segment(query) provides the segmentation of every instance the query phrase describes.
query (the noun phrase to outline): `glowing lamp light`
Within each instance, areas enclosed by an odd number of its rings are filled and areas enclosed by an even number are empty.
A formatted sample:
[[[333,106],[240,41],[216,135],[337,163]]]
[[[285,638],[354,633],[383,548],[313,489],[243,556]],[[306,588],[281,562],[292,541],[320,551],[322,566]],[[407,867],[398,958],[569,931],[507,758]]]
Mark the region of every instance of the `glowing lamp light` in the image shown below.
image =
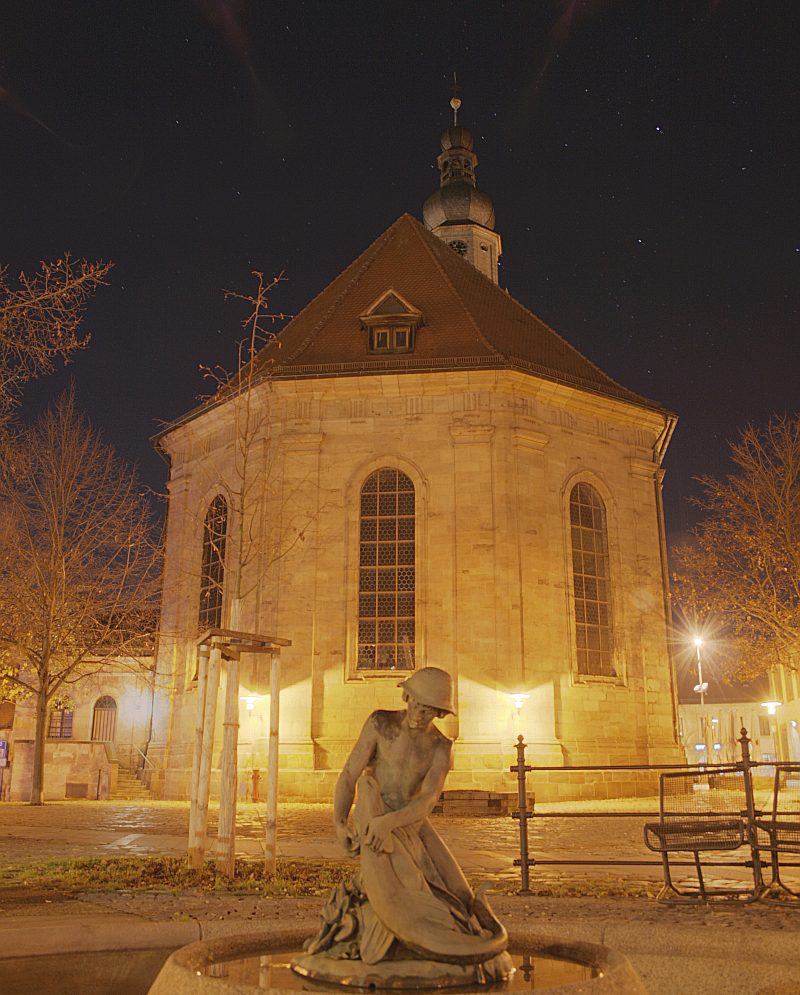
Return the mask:
[[[792,719],[791,721],[790,719],[790,724],[791,728],[796,730],[798,727],[798,721],[794,719]]]
[[[244,701],[247,712],[251,712],[255,709],[256,698],[253,696],[242,696],[240,699]]]
[[[703,644],[703,640],[701,637],[697,636],[693,638],[693,642],[694,646],[699,649]]]
[[[529,699],[530,695],[526,693],[511,693],[509,695],[516,710],[519,713],[525,701]]]
[[[713,744],[713,750],[717,752],[721,751],[721,743],[717,742]]]
[[[777,708],[781,706],[782,703],[779,701],[769,701],[761,703],[761,707],[766,708],[768,715],[774,716],[777,712]]]
[[[702,743],[696,743],[695,746],[695,750],[699,752],[702,752],[706,750],[706,744]]]

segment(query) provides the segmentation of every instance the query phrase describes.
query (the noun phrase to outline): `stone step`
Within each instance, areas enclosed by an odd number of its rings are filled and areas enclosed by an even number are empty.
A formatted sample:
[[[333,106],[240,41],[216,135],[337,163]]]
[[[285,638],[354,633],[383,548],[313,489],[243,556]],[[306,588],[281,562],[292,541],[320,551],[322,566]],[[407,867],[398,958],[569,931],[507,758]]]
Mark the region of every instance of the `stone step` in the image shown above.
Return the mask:
[[[153,796],[152,792],[131,772],[126,770],[120,769],[117,773],[116,785],[110,794],[110,799],[127,800],[151,800]]]

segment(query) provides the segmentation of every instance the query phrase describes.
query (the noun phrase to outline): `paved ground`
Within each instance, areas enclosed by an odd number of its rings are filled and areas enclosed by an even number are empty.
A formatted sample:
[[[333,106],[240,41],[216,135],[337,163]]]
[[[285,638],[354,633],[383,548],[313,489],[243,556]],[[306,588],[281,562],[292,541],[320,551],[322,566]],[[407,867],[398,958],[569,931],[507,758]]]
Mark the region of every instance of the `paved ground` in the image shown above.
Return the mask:
[[[608,873],[591,867],[568,870],[552,867],[535,871],[535,880],[560,880],[569,873],[594,897],[569,898],[498,896],[493,904],[509,926],[532,923],[544,933],[607,944],[628,955],[654,995],[800,995],[800,906],[670,906],[645,899],[603,897]],[[84,950],[137,949],[141,953],[118,962],[149,964],[148,970],[157,970],[158,958],[146,959],[144,951],[173,946],[196,938],[247,931],[273,921],[298,920],[312,930],[320,900],[269,900],[256,897],[193,893],[87,895],[68,901],[24,891],[0,892],[0,993],[26,992],[95,995],[146,992],[141,971],[125,983],[118,977],[110,986],[89,986],[85,972],[82,981],[68,981],[64,972],[49,989],[54,967],[46,958],[27,959],[29,954],[63,954]],[[0,804],[0,864],[59,856],[181,853],[186,846],[187,806],[179,803],[116,803],[67,802],[38,807]],[[548,819],[537,822],[530,838],[535,855],[586,857],[613,854],[616,859],[645,859],[650,856],[641,843],[642,815],[618,820]],[[515,878],[516,824],[510,819],[439,818],[436,825],[471,874]],[[279,824],[279,854],[296,857],[339,857],[330,829],[330,809],[322,806],[282,807]],[[239,816],[239,852],[255,855],[262,852],[263,814],[256,806],[244,805]],[[658,868],[614,868],[612,875],[659,877]]]
[[[175,802],[126,803],[63,802],[37,807],[20,804],[0,804],[0,839],[2,859],[9,862],[55,857],[122,854],[165,854],[185,852],[188,823],[188,805]],[[653,860],[642,841],[642,815],[621,819],[539,819],[529,831],[530,853],[536,857],[572,859],[603,858],[613,854],[616,859]],[[519,875],[512,862],[519,852],[518,824],[509,818],[432,817],[434,823],[468,869],[506,876]],[[278,825],[279,856],[337,858],[341,855],[332,831],[330,807],[321,805],[281,806]],[[264,806],[249,803],[239,806],[237,825],[237,853],[255,856],[263,853]],[[660,868],[626,868],[624,872],[659,878]],[[216,811],[212,808],[209,821],[209,837],[216,833]]]

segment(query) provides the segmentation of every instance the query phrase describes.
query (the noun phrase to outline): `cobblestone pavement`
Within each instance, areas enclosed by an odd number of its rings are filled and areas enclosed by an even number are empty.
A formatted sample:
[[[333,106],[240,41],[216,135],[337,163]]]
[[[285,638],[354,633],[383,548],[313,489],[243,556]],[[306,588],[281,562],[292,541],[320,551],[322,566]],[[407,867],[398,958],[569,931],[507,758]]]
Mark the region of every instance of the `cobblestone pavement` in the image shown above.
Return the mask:
[[[188,829],[188,803],[178,802],[78,802],[54,802],[40,807],[5,803],[0,805],[0,848],[4,862],[65,857],[184,852]],[[540,859],[657,860],[645,847],[642,840],[643,813],[623,818],[537,818],[529,832],[529,853]],[[519,824],[511,818],[434,816],[431,820],[470,874],[484,872],[504,878],[518,878],[519,871],[512,862],[519,854]],[[278,821],[278,847],[280,856],[341,858],[332,830],[329,805],[280,805]],[[650,866],[584,867],[539,866],[531,871],[539,882],[555,875],[579,877],[611,875],[628,878],[661,878],[660,863]],[[263,852],[265,806],[246,803],[239,806],[237,822],[238,851],[253,856]],[[213,807],[209,814],[209,837],[216,834],[217,811]]]
[[[105,802],[53,802],[39,807],[18,803],[0,803],[0,864],[85,856],[108,856],[185,853],[188,833],[188,802]],[[649,816],[633,812],[630,816],[589,818],[563,817],[535,819],[529,829],[529,854],[542,862],[529,871],[533,887],[559,882],[561,886],[593,879],[601,892],[616,889],[624,882],[642,881],[661,882],[662,872],[659,858],[644,847],[642,826]],[[484,875],[496,880],[519,882],[520,870],[512,863],[519,854],[519,825],[510,817],[474,817],[432,816],[432,821],[471,878]],[[278,852],[281,857],[343,859],[332,829],[330,805],[279,805]],[[263,854],[265,808],[264,804],[240,803],[237,813],[237,855],[255,857]],[[706,879],[709,886],[752,881],[751,871],[743,866],[711,866],[712,858],[744,860],[743,852],[735,854],[705,855]],[[548,860],[608,861],[650,861],[646,864],[547,864]],[[694,881],[693,869],[674,866],[675,881]],[[212,806],[209,813],[209,838],[216,836],[217,810]],[[782,875],[793,887],[800,888],[797,869]]]
[[[13,829],[67,830],[71,836],[80,831],[113,835],[137,835],[143,837],[141,845],[146,845],[146,837],[187,835],[188,829],[188,802],[55,802],[40,807],[5,803],[0,806],[0,830],[5,835],[13,835]],[[588,857],[597,853],[616,851],[626,856],[644,857],[648,854],[642,842],[643,815],[633,815],[623,819],[544,819],[535,821],[529,832],[531,851],[544,855]],[[466,847],[508,853],[518,853],[519,837],[518,823],[509,817],[475,817],[433,816],[432,820],[442,834]],[[279,843],[299,844],[333,839],[331,808],[325,805],[280,805],[278,827]],[[264,833],[265,810],[263,805],[247,803],[239,806],[237,816],[237,836],[242,839],[260,840]],[[213,806],[209,813],[209,836],[216,833],[217,811]]]
[[[188,830],[188,802],[56,802],[38,807],[15,803],[0,804],[0,829],[19,827],[79,830],[108,833],[166,836],[185,835]],[[625,856],[647,855],[642,840],[643,815],[634,814],[622,819],[602,818],[598,819],[552,818],[536,820],[529,829],[530,848],[553,855],[570,854],[584,857],[597,848],[623,850]],[[496,850],[518,850],[519,824],[509,817],[480,817],[433,816],[432,820],[441,832],[458,839],[467,838],[476,846]],[[279,841],[301,842],[333,837],[330,805],[290,805],[279,805]],[[239,804],[237,815],[237,835],[244,839],[259,840],[264,834],[265,807],[260,804]],[[209,812],[209,834],[216,832],[217,810],[212,806]]]

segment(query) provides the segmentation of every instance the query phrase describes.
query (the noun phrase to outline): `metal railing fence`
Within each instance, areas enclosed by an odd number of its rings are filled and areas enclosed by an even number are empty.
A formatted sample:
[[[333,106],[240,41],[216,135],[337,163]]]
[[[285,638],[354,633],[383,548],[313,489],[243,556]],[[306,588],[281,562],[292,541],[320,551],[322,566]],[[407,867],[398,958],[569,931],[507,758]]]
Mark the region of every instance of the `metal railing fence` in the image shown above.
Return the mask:
[[[556,772],[564,774],[595,771],[600,772],[645,771],[659,774],[666,771],[695,771],[700,775],[711,775],[731,772],[742,773],[745,805],[740,814],[745,823],[746,835],[750,856],[750,860],[703,860],[705,866],[739,867],[752,869],[756,887],[767,890],[762,877],[762,851],[769,853],[770,847],[759,843],[756,822],[766,811],[757,807],[753,779],[754,768],[767,768],[771,771],[787,768],[796,768],[797,764],[778,761],[753,761],[750,755],[750,743],[746,729],[742,728],[739,740],[741,760],[717,764],[643,764],[551,766],[526,764],[525,759],[526,744],[523,735],[519,736],[516,744],[517,762],[508,769],[517,775],[518,795],[518,810],[511,813],[511,817],[519,821],[519,856],[513,864],[520,867],[521,883],[519,894],[530,895],[530,868],[541,865],[584,866],[663,866],[662,859],[619,859],[537,858],[530,854],[529,821],[535,819],[578,819],[661,818],[662,811],[639,811],[537,812],[528,810],[527,774]],[[673,866],[695,866],[695,860],[673,860]],[[800,863],[781,862],[781,867],[800,867]],[[770,852],[769,861],[777,860],[775,854]]]

